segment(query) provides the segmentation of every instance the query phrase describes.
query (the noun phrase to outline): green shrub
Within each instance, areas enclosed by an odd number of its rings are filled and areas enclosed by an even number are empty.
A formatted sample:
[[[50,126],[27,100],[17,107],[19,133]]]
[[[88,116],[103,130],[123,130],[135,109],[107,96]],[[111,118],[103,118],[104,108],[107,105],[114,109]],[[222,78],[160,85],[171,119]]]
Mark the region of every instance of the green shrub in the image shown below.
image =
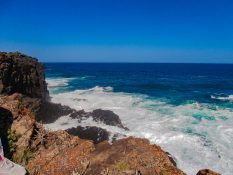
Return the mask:
[[[9,154],[11,157],[16,150],[16,146],[18,145],[16,145],[18,138],[15,131],[14,131],[10,129],[8,129],[7,134],[7,141],[9,152]]]
[[[117,170],[120,171],[125,171],[129,169],[129,166],[127,162],[121,161],[120,163],[119,161],[116,165]]]

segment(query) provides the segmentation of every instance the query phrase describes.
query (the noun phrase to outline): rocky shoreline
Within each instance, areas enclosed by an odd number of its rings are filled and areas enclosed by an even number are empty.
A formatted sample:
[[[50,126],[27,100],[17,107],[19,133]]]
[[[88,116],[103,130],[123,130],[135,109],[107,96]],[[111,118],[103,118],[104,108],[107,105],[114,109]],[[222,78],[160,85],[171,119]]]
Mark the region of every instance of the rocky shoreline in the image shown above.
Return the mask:
[[[125,174],[130,175],[139,174],[146,175],[150,174],[159,175],[182,175],[186,174],[176,167],[176,164],[171,155],[164,151],[157,145],[153,145],[146,139],[129,137],[124,139],[116,140],[111,144],[107,142],[110,133],[104,129],[96,127],[90,126],[85,127],[79,126],[62,131],[50,131],[46,130],[43,124],[52,123],[60,117],[66,115],[81,121],[87,118],[91,118],[95,121],[128,130],[121,122],[119,116],[108,110],[97,109],[91,112],[77,111],[67,106],[63,106],[59,104],[50,103],[44,72],[44,66],[36,59],[17,52],[0,52],[0,122],[0,137],[2,138],[7,157],[27,168],[28,174],[37,175],[67,175],[76,174],[80,175],[107,174],[114,175]],[[207,169],[201,170],[196,175],[215,175],[219,174]]]

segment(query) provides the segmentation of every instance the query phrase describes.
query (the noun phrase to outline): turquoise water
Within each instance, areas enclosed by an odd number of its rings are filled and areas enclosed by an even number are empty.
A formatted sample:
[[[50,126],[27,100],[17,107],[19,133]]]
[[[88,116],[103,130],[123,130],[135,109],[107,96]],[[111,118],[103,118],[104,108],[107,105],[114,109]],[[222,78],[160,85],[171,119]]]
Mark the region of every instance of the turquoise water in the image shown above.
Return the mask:
[[[49,63],[46,66],[46,75],[52,101],[66,105],[76,109],[82,109],[89,111],[99,108],[112,110],[120,117],[124,125],[131,130],[125,131],[119,128],[105,125],[101,123],[97,123],[89,119],[81,123],[82,126],[91,125],[103,127],[113,134],[118,134],[119,138],[132,135],[132,136],[148,138],[153,143],[157,143],[163,148],[171,153],[177,161],[179,167],[190,175],[195,174],[200,169],[205,168],[209,168],[220,172],[224,175],[232,175],[233,169],[233,83],[233,65],[215,64],[114,64],[100,63],[96,64],[80,63],[65,63],[61,64]],[[64,116],[54,123],[47,125],[52,129],[64,129],[75,126],[80,125],[77,121],[70,119],[69,116]]]

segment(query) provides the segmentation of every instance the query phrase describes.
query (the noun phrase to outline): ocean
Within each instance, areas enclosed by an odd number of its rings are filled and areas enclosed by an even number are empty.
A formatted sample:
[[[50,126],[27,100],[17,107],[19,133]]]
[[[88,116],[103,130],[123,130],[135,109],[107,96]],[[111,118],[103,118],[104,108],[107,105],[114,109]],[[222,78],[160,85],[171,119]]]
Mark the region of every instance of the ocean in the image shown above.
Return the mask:
[[[172,155],[177,163],[177,166],[190,175],[195,175],[199,169],[208,168],[226,175],[233,175],[233,64],[183,64],[115,63],[46,63],[46,79],[53,102],[59,103],[70,106],[72,108],[79,110],[91,111],[98,108],[111,110],[119,116],[124,126],[128,127],[130,131],[126,131],[120,128],[103,124],[89,119],[82,121],[81,126],[98,126],[106,129],[113,134],[118,134],[120,138],[127,136],[134,136],[148,139],[153,143],[158,144]],[[52,130],[65,129],[80,125],[75,119],[72,119],[68,116],[63,116],[53,123],[45,125]]]

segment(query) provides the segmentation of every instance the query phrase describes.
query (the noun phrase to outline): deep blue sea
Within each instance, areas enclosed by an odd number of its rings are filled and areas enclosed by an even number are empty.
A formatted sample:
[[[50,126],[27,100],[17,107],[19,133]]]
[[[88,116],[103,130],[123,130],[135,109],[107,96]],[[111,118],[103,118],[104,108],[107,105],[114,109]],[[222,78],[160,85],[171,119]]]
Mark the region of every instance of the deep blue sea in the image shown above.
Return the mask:
[[[124,136],[133,136],[147,138],[153,143],[159,144],[163,148],[174,156],[180,168],[190,175],[196,174],[199,169],[205,168],[209,168],[220,172],[224,175],[233,175],[233,64],[174,64],[108,63],[46,63],[46,78],[53,103],[54,102],[69,106],[76,109],[82,109],[89,111],[99,108],[111,110],[118,114],[124,125],[129,128],[129,131],[125,131],[119,128],[98,123],[88,119],[82,122],[81,125],[99,126],[106,129],[113,134],[118,133],[120,138]],[[65,129],[79,125],[81,124],[68,116],[63,116],[54,123],[48,125],[49,128],[54,130],[61,129]]]

